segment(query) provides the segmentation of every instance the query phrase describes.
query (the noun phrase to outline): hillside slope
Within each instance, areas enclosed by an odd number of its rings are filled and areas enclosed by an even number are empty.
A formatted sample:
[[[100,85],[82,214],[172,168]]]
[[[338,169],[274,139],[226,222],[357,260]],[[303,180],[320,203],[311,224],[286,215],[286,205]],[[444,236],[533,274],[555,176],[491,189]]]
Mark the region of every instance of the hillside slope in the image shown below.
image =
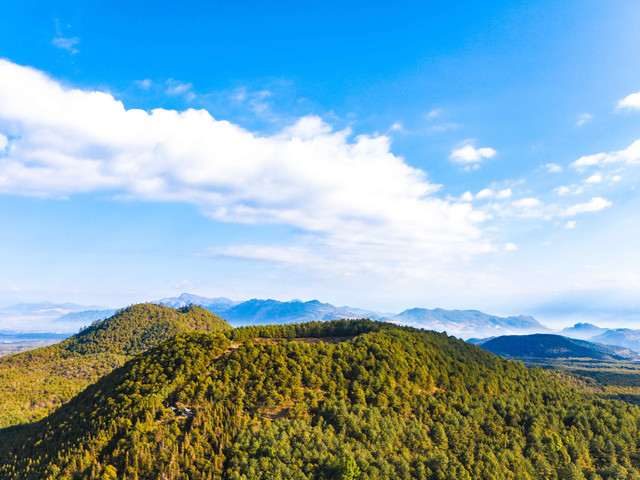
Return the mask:
[[[604,401],[569,388],[537,368],[532,370],[445,335],[367,321],[337,321],[287,326],[242,328],[222,334],[181,334],[124,364],[38,423],[0,432],[0,477],[16,479],[92,478],[99,479],[341,479],[454,479],[458,480],[533,479],[640,479],[638,449],[640,410],[627,404]]]
[[[509,335],[497,337],[482,343],[481,347],[495,354],[510,357],[562,358],[586,358],[600,360],[610,359],[621,360],[639,359],[638,353],[622,347],[600,344],[576,339],[572,339],[558,335],[550,334],[535,334],[531,335]]]
[[[196,330],[206,332],[223,330],[232,328],[223,320],[200,307],[187,307],[179,310],[151,304],[132,305],[118,312],[112,317],[96,323],[77,334],[57,344],[5,357],[0,358],[0,428],[41,418],[96,380],[116,367],[122,365],[127,359],[156,345],[181,332]]]

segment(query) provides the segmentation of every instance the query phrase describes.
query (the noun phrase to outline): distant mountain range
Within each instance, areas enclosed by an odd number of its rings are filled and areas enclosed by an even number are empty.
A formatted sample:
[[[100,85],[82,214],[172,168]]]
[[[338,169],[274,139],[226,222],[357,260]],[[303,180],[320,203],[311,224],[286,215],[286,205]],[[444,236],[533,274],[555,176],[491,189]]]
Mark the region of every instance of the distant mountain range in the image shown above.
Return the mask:
[[[640,360],[640,354],[628,349],[619,346],[607,345],[551,334],[533,334],[529,335],[510,335],[497,337],[480,344],[481,347],[495,354],[510,357],[561,358],[587,358],[597,360]]]
[[[89,325],[95,321],[107,318],[113,314],[115,310],[93,305],[82,305],[71,303],[38,302],[36,303],[22,303],[6,307],[0,308],[0,333],[8,334],[30,332],[41,332],[72,333],[77,332],[79,328]]]
[[[185,293],[177,297],[164,298],[156,302],[163,305],[177,307],[193,304],[201,306],[222,317],[233,325],[261,325],[273,323],[281,324],[340,319],[366,318],[439,331],[445,331],[449,334],[462,337],[496,335],[515,333],[545,332],[551,330],[530,316],[503,317],[486,314],[476,310],[455,310],[415,308],[406,310],[398,314],[372,311],[346,306],[339,307],[316,300],[304,302],[297,300],[286,302],[255,299],[243,302],[235,302],[227,298],[209,298]]]
[[[520,335],[536,333],[556,333],[568,337],[619,346],[640,351],[640,330],[622,329],[606,329],[587,323],[578,323],[559,332],[554,332],[531,316],[503,316],[490,315],[477,310],[456,310],[413,308],[397,313],[382,312],[346,306],[339,307],[316,300],[306,301],[294,300],[285,302],[271,299],[254,299],[246,301],[236,301],[223,297],[207,297],[184,293],[179,296],[160,299],[152,303],[178,308],[193,305],[200,306],[223,318],[234,326],[296,323],[342,319],[366,318],[443,332],[462,338],[481,343],[483,339],[505,335]],[[96,306],[89,306],[67,303],[40,302],[19,304],[9,307],[0,308],[0,334],[13,335],[20,332],[50,332],[72,334],[96,321],[111,317],[117,310]]]
[[[487,336],[514,333],[548,332],[550,329],[529,316],[503,317],[491,315],[475,310],[446,310],[438,308],[432,310],[421,308],[413,308],[402,312],[386,320],[393,322],[438,331],[445,331],[449,334],[467,338],[471,336]]]
[[[210,298],[185,293],[177,297],[164,298],[155,303],[176,307],[180,307],[192,304],[200,306],[224,318],[233,325],[252,325],[281,324],[339,319],[369,318],[375,320],[391,314],[387,314],[345,306],[338,307],[315,300],[304,302],[297,300],[285,302],[269,299],[265,300],[255,299],[242,302],[236,302],[224,297]]]
[[[613,329],[607,330],[600,334],[591,338],[590,340],[596,342],[618,345],[637,351],[640,351],[640,330],[635,330],[623,328],[619,329]]]

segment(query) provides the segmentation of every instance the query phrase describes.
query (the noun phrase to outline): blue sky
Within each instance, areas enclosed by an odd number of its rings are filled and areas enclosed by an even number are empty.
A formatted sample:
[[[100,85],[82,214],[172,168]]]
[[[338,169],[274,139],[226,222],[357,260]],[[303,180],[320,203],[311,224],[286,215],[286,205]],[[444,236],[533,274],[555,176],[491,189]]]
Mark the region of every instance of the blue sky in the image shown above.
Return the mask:
[[[640,166],[640,84],[640,8],[636,2],[327,2],[134,2],[126,3],[24,1],[5,4],[0,21],[0,298],[0,302],[51,300],[115,306],[188,292],[234,298],[314,299],[388,311],[413,307],[476,308],[497,314],[531,314],[553,325],[585,320],[639,326],[640,260],[640,197],[636,189]]]

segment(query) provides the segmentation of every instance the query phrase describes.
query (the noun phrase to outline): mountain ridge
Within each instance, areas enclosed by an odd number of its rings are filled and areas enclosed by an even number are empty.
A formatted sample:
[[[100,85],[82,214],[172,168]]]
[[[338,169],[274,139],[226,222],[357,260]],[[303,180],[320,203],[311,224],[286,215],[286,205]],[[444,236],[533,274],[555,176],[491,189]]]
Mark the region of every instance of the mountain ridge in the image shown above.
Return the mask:
[[[221,316],[235,326],[250,325],[262,325],[272,323],[291,323],[313,321],[323,321],[335,319],[347,319],[366,318],[439,331],[444,331],[453,335],[467,337],[477,337],[510,333],[528,333],[532,331],[551,331],[532,317],[523,315],[506,317],[486,314],[477,310],[455,310],[416,308],[408,309],[398,314],[379,312],[346,306],[339,307],[316,300],[306,301],[294,300],[286,302],[270,299],[253,299],[242,302],[233,301],[223,297],[218,299],[203,297],[184,293],[178,297],[169,297],[156,302],[164,304],[181,304],[190,299],[195,299],[200,305]]]
[[[500,336],[479,344],[480,347],[497,355],[516,358],[532,357],[537,358],[588,358],[598,360],[612,359],[617,360],[640,360],[640,354],[629,349],[617,346],[603,344],[552,334],[532,334],[530,335],[510,335]]]

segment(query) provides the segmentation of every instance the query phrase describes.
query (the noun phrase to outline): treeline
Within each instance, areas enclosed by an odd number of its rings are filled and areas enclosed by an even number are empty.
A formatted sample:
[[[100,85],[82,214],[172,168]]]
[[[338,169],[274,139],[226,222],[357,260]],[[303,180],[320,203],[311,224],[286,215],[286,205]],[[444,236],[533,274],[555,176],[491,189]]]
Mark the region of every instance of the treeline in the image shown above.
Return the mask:
[[[636,406],[602,400],[569,388],[540,369],[529,370],[518,362],[507,361],[447,335],[361,320],[268,327],[251,327],[215,334],[181,334],[124,364],[39,423],[0,433],[0,477],[20,479],[312,479],[519,479],[640,479],[638,450],[640,411]],[[325,338],[328,342],[313,342],[311,337]]]

